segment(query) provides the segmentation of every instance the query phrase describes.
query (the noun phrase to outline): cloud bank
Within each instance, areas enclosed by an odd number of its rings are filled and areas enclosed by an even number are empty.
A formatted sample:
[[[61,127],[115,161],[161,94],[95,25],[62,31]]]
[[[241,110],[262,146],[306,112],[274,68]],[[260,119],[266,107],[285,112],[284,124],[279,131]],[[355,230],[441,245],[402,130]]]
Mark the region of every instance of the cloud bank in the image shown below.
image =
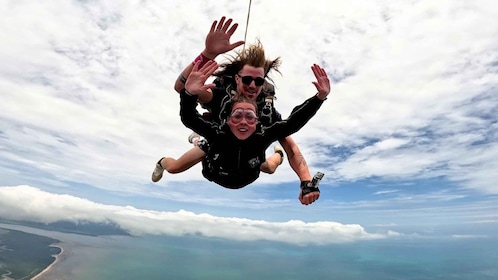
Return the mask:
[[[85,221],[99,223],[113,222],[129,233],[135,235],[196,235],[242,241],[250,241],[261,240],[282,242],[301,245],[310,244],[330,244],[387,238],[391,236],[399,236],[397,232],[389,231],[384,234],[374,234],[366,232],[363,227],[357,224],[342,224],[328,221],[308,223],[297,220],[292,220],[285,222],[274,222],[226,217],[219,217],[208,214],[199,214],[182,210],[175,212],[154,211],[138,209],[130,206],[118,206],[101,204],[69,195],[52,194],[30,186],[24,185],[22,186],[12,186],[0,188],[0,217],[12,220],[48,223],[60,221],[69,221],[77,223]]]
[[[324,0],[253,1],[247,36],[248,44],[260,37],[269,58],[282,57],[281,75],[273,75],[277,93],[276,107],[285,117],[295,105],[315,92],[309,67],[314,63],[323,65],[333,82],[332,93],[315,117],[301,130],[293,136],[314,175],[317,170],[325,173],[320,200],[311,207],[301,207],[297,201],[299,180],[286,161],[273,175],[263,175],[249,187],[231,193],[202,178],[199,165],[181,174],[166,175],[158,184],[151,184],[150,176],[156,162],[162,156],[177,157],[192,146],[185,140],[191,132],[182,125],[178,113],[178,94],[173,91],[173,84],[181,70],[202,51],[206,34],[212,22],[225,14],[240,24],[233,40],[243,40],[248,2],[227,0],[149,1],[73,1],[61,0],[39,1],[3,0],[0,5],[0,186],[30,185],[49,193],[65,193],[103,205],[130,205],[138,209],[173,211],[180,209],[222,217],[240,217],[258,220],[289,221],[294,219],[312,222],[330,220],[359,224],[370,230],[371,224],[428,225],[463,223],[465,235],[468,221],[479,222],[478,227],[495,232],[498,171],[498,2],[491,0],[457,1],[415,0],[330,1]],[[267,226],[251,226],[272,232]]]

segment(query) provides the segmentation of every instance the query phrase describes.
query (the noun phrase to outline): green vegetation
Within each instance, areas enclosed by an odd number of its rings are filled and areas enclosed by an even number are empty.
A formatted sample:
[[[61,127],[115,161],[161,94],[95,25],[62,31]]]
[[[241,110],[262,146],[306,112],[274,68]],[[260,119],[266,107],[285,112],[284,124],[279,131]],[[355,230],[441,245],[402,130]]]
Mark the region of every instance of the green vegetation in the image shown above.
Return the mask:
[[[14,279],[29,279],[39,273],[54,261],[53,255],[60,253],[60,248],[48,246],[59,242],[58,240],[46,237],[30,234],[15,230],[0,229],[0,277],[5,274]]]

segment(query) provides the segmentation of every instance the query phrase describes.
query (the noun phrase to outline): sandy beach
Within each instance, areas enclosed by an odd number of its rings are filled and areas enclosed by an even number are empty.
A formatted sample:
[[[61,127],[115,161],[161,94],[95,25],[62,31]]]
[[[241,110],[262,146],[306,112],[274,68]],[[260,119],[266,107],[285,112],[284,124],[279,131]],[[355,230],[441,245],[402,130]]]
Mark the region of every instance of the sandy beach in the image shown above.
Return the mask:
[[[35,280],[72,280],[76,278],[74,274],[77,269],[82,267],[82,262],[93,258],[91,257],[94,253],[94,249],[100,247],[94,244],[96,240],[100,239],[96,237],[79,235],[54,231],[50,231],[23,226],[0,223],[0,227],[7,229],[18,230],[33,234],[49,237],[59,240],[60,242],[50,246],[61,248],[61,252],[54,256],[55,260],[41,272],[30,279]]]
[[[54,267],[64,260],[67,254],[63,247],[62,248],[62,243],[58,243],[58,244],[49,245],[52,247],[56,247],[60,249],[62,251],[58,254],[54,255],[51,256],[55,257],[55,260],[51,264],[38,274],[32,278],[30,279],[33,280],[46,280],[53,279],[51,280],[60,279],[64,279],[62,278],[54,278],[54,275],[51,275],[51,271],[52,271]]]

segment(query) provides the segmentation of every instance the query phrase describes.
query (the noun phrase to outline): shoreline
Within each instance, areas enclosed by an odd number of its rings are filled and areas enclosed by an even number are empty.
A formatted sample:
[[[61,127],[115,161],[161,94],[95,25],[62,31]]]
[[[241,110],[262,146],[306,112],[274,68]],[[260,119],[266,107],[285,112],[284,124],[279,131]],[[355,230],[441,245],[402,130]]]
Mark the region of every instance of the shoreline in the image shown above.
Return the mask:
[[[64,249],[62,246],[62,242],[58,242],[60,243],[52,244],[51,243],[50,247],[56,247],[60,249],[62,251],[58,254],[52,255],[55,259],[52,263],[39,273],[30,279],[33,280],[43,280],[43,278],[40,279],[40,277],[44,277],[44,275],[48,274],[54,267],[60,263],[65,255],[64,253],[65,253]]]
[[[51,255],[56,259],[51,264],[47,266],[40,272],[33,276],[26,276],[26,279],[37,280],[69,280],[66,272],[63,267],[65,263],[71,255],[73,250],[72,247],[78,244],[77,239],[79,236],[68,233],[65,233],[40,229],[21,225],[7,224],[0,222],[0,229],[12,230],[16,230],[31,234],[52,238],[58,240],[58,242],[48,246],[60,248],[60,253]]]
[[[23,279],[42,280],[70,280],[77,279],[82,275],[81,267],[84,266],[94,259],[97,250],[99,253],[103,244],[108,244],[109,240],[113,240],[114,236],[107,236],[103,237],[83,235],[74,233],[67,233],[34,228],[22,225],[6,224],[0,222],[0,229],[13,230],[21,231],[27,233],[51,238],[55,240],[53,244],[47,245],[60,248],[60,253],[56,254],[50,254],[55,258],[48,266],[38,268]],[[0,280],[9,280],[4,276],[0,276]]]

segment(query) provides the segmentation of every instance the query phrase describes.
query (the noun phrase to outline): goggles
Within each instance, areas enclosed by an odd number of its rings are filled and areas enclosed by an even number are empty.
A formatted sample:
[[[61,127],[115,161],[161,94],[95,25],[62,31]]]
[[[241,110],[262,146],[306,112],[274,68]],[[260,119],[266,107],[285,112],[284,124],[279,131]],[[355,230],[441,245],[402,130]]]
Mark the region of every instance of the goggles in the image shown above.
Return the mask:
[[[250,110],[236,109],[231,113],[230,118],[234,124],[238,124],[239,123],[245,118],[246,122],[250,125],[252,125],[256,123],[258,119],[254,111]]]
[[[248,85],[250,85],[253,80],[256,86],[261,86],[264,84],[265,80],[264,78],[260,77],[253,78],[252,76],[242,76],[238,74],[235,74],[241,78],[243,84]]]

